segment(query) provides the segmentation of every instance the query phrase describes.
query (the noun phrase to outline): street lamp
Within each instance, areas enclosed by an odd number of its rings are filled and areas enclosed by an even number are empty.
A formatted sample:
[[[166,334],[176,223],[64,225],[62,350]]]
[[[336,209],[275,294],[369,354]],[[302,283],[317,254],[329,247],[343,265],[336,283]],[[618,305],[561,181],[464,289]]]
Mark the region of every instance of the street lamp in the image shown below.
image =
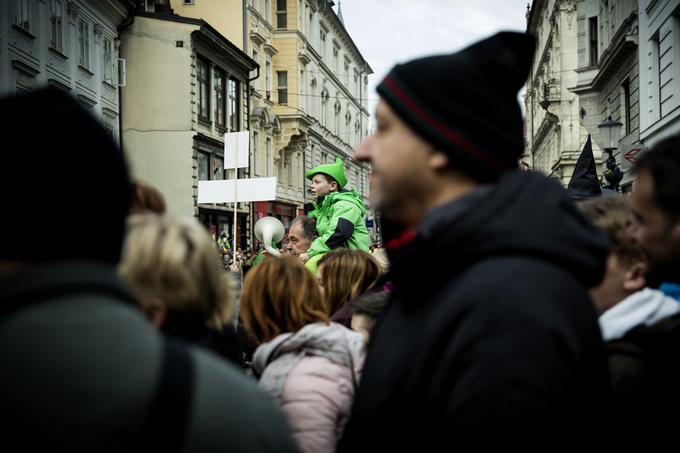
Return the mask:
[[[610,115],[607,120],[597,126],[600,131],[601,143],[602,148],[607,152],[608,156],[605,163],[606,167],[604,174],[606,180],[609,184],[607,188],[618,191],[618,186],[623,177],[623,173],[616,163],[613,152],[618,146],[622,123],[614,121]]]

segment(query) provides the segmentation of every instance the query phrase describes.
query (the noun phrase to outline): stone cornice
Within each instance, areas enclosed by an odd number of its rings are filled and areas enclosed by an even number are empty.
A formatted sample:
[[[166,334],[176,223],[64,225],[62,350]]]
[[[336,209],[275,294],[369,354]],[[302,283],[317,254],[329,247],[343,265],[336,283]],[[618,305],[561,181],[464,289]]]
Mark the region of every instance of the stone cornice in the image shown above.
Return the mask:
[[[545,137],[552,128],[559,125],[559,118],[555,115],[549,112],[547,112],[541,123],[539,127],[537,132],[533,138],[532,143],[532,147],[531,152],[533,156],[536,152],[538,147],[542,144]]]

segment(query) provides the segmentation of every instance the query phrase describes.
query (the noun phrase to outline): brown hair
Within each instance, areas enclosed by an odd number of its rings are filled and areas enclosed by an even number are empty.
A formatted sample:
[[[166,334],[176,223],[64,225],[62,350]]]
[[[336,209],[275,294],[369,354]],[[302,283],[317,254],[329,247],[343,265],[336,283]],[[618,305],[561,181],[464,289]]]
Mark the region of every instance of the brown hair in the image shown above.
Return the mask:
[[[295,332],[308,324],[319,322],[329,323],[326,306],[314,277],[303,265],[297,257],[287,256],[276,257],[270,256],[248,272],[241,296],[240,314],[246,328],[261,342],[269,342],[281,333]]]
[[[153,187],[141,181],[137,181],[132,183],[133,200],[130,209],[130,214],[150,213],[163,214],[166,212],[166,206],[164,198],[160,191]]]
[[[317,267],[321,273],[321,284],[324,290],[324,297],[327,303],[331,315],[355,298],[374,286],[381,274],[380,267],[375,259],[369,254],[360,250],[336,249],[324,255],[319,261]]]
[[[630,221],[631,213],[630,200],[625,196],[613,196],[611,197],[601,197],[580,202],[577,206],[585,216],[591,220],[595,225],[605,231],[608,235],[612,243],[612,251],[624,266],[630,266],[637,262],[646,260],[641,248],[634,240],[629,237],[626,231]]]

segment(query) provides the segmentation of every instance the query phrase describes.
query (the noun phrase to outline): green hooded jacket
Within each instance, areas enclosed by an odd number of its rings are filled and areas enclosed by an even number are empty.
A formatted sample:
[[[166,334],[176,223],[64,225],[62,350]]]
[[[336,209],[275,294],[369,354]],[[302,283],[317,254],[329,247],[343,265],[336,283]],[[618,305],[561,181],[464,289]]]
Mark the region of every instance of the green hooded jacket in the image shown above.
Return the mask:
[[[364,221],[365,207],[360,195],[353,189],[345,189],[338,192],[331,192],[322,199],[320,204],[314,203],[314,209],[308,215],[316,218],[316,229],[319,237],[314,240],[307,252],[311,257],[327,252],[333,249],[341,247],[369,252],[369,235]]]

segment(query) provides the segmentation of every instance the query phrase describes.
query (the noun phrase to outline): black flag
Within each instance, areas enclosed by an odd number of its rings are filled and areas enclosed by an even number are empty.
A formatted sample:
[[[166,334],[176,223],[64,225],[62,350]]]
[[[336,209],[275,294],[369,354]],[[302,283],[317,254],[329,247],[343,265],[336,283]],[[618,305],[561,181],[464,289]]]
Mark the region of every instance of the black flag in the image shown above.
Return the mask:
[[[602,195],[602,191],[596,169],[595,161],[593,156],[591,139],[590,134],[578,159],[567,189],[568,193],[572,199],[588,199],[598,197]]]

